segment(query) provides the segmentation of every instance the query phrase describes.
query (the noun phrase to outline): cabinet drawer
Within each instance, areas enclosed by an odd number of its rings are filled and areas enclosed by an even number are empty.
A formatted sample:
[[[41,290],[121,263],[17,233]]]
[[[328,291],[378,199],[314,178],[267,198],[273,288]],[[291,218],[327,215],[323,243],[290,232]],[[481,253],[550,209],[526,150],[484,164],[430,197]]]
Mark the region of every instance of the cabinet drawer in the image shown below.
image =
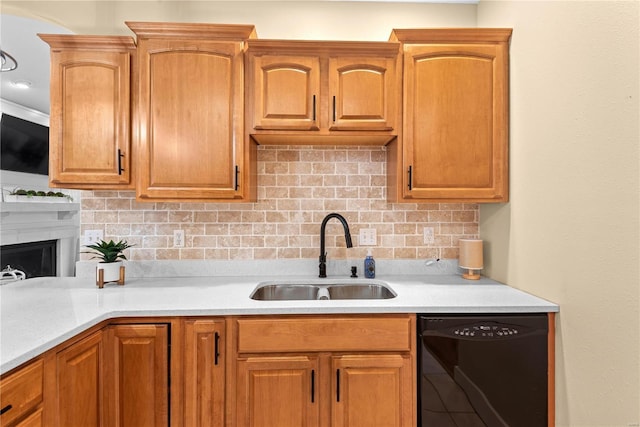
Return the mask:
[[[43,413],[43,409],[39,408],[25,419],[16,425],[16,427],[44,427]]]
[[[238,353],[306,352],[311,351],[409,351],[412,343],[412,324],[410,315],[384,315],[377,317],[341,316],[288,316],[265,318],[266,317],[237,319]]]
[[[43,396],[43,360],[38,360],[3,379],[0,383],[0,406],[2,413],[0,416],[0,425],[9,425],[17,419],[25,414],[42,402]]]

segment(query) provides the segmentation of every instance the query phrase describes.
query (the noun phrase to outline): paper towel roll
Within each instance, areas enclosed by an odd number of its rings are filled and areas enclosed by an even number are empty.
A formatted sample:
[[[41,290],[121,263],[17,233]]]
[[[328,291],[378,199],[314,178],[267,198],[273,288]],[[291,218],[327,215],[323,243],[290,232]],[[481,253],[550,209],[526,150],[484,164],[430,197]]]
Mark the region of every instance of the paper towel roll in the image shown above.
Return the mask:
[[[465,278],[474,280],[479,279],[480,275],[478,273],[474,273],[473,270],[481,270],[483,267],[483,241],[479,239],[459,239],[459,267],[469,271],[462,276]]]

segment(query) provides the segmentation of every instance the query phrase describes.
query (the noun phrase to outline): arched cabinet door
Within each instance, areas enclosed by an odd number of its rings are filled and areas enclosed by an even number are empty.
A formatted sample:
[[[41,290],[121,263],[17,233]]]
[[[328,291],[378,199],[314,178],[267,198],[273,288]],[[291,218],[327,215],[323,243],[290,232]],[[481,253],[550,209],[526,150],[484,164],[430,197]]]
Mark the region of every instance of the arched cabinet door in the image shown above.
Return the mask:
[[[267,56],[257,56],[252,59],[252,71],[253,93],[255,105],[253,113],[253,128],[259,130],[318,130],[318,103],[320,99],[320,58],[312,56],[295,56],[269,55]]]
[[[329,59],[329,79],[330,113],[330,130],[367,130],[392,131],[395,127],[397,94],[398,88],[394,79],[396,70],[396,58],[368,57],[361,58],[353,57],[338,57]]]
[[[247,70],[248,74],[247,109],[251,115],[246,128],[247,133],[258,142],[264,144],[375,145],[384,145],[397,136],[398,131],[401,79],[400,44],[392,42],[364,42],[289,40],[249,40],[247,50]]]
[[[255,162],[243,136],[244,106],[244,80],[243,43],[253,32],[253,26],[221,26],[210,24],[130,23],[126,23],[137,36],[137,52],[140,72],[139,79],[138,125],[139,171],[136,189],[138,199],[144,201],[195,200],[230,200],[247,201],[251,196],[252,177],[251,162]]]
[[[453,201],[460,202],[508,202],[508,41],[512,30],[459,29],[455,30],[423,30],[414,30],[398,30],[397,37],[403,42],[404,62],[403,88],[404,104],[402,141],[392,147],[390,173],[390,196],[400,201],[425,202]]]
[[[74,35],[39,35],[51,48],[51,92],[49,170],[50,183],[52,187],[105,189],[112,188],[133,188],[131,129],[131,81],[134,59],[135,45],[131,37],[80,36]]]

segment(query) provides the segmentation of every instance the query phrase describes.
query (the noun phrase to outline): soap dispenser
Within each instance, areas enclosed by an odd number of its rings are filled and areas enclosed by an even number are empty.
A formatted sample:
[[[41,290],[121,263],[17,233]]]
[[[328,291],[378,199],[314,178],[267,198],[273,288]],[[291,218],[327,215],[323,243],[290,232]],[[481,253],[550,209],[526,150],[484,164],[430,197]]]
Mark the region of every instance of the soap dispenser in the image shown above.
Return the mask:
[[[364,261],[364,267],[365,277],[368,278],[375,278],[375,261],[373,257],[370,248],[367,253],[367,255]]]

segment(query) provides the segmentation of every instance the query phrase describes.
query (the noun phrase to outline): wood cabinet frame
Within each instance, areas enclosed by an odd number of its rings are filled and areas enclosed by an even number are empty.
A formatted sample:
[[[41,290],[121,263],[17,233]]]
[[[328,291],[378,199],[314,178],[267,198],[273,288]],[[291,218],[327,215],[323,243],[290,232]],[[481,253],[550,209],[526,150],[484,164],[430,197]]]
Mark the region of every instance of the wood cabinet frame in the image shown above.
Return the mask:
[[[83,349],[90,358],[97,353],[92,350],[102,346],[102,335],[106,327],[113,325],[125,325],[164,324],[170,326],[169,374],[171,379],[170,392],[170,425],[174,427],[191,427],[185,412],[185,375],[191,375],[184,369],[187,364],[187,322],[195,322],[205,326],[205,333],[220,331],[225,341],[220,343],[220,351],[225,360],[225,414],[224,426],[231,427],[238,425],[237,408],[244,403],[237,398],[239,384],[235,381],[240,368],[238,361],[254,360],[257,368],[262,362],[287,365],[292,359],[302,368],[306,366],[317,370],[315,384],[319,406],[318,425],[332,425],[332,419],[343,419],[332,407],[332,401],[336,393],[336,383],[333,377],[336,368],[375,369],[397,369],[402,363],[410,365],[404,371],[405,381],[411,381],[412,395],[409,400],[414,409],[409,410],[413,415],[412,426],[416,423],[416,400],[417,374],[415,355],[416,348],[415,315],[409,315],[410,327],[407,336],[380,341],[387,351],[373,351],[371,343],[367,344],[367,340],[353,340],[360,322],[367,319],[380,319],[382,327],[376,332],[388,337],[400,326],[397,315],[371,314],[366,315],[225,316],[171,317],[135,317],[110,319],[93,326],[43,354],[2,375],[2,387],[8,378],[18,375],[24,370],[39,366],[43,373],[38,381],[42,384],[43,400],[36,400],[34,405],[28,404],[29,412],[19,416],[19,421],[31,426],[39,425],[55,427],[67,427],[58,419],[58,363],[78,355],[84,358]],[[267,346],[247,340],[241,344],[238,335],[237,320],[262,320],[264,325],[274,324],[277,335],[286,332],[296,335],[296,330],[304,329],[304,320],[323,319],[312,328],[325,335],[307,342],[283,338]],[[547,313],[549,325],[548,344],[548,426],[553,427],[555,422],[555,313]],[[356,326],[355,334],[338,343],[329,343],[325,339],[333,333],[325,325],[342,325],[334,331],[341,335]],[[108,368],[106,364],[101,366],[97,378]],[[290,321],[289,325],[273,323],[285,319]],[[259,332],[262,326],[256,324],[255,332]],[[408,343],[411,347],[408,352],[403,351]],[[350,325],[344,325],[344,319],[351,321]],[[309,351],[310,345],[318,351]],[[244,353],[237,352],[241,345]],[[96,411],[106,410],[105,406]],[[379,360],[386,361],[381,366]]]
[[[137,35],[139,75],[136,142],[138,149],[139,170],[136,188],[136,199],[143,201],[256,201],[256,146],[249,140],[244,138],[244,70],[243,51],[245,40],[256,35],[252,25],[193,24],[126,22],[127,26]]]
[[[388,146],[388,200],[394,202],[508,202],[509,60],[509,42],[512,29],[408,29],[393,31],[390,40],[402,42],[404,55],[403,94],[403,127],[401,136]]]
[[[270,381],[278,381],[278,376],[282,375],[282,380],[300,388],[299,392],[292,392],[304,414],[303,418],[298,420],[308,426],[349,426],[347,414],[356,403],[344,401],[349,392],[342,387],[343,399],[339,401],[339,379],[335,377],[337,370],[342,369],[343,380],[348,385],[348,369],[363,378],[369,373],[375,376],[379,371],[396,377],[397,393],[393,398],[397,405],[389,405],[396,413],[391,417],[401,426],[415,426],[416,417],[415,315],[376,314],[372,315],[328,315],[253,316],[233,317],[230,322],[233,326],[232,336],[233,354],[229,368],[238,382],[229,386],[228,395],[229,415],[236,418],[230,420],[232,426],[248,427],[253,416],[250,408],[263,408],[250,400],[252,380],[260,381],[263,371],[266,391]],[[272,406],[279,407],[279,402],[272,402]],[[278,416],[286,417],[278,411]]]
[[[40,38],[50,45],[51,53],[49,181],[52,187],[87,189],[134,189],[136,164],[134,147],[131,138],[133,118],[132,105],[135,93],[134,86],[136,81],[135,46],[133,38],[126,36],[99,36],[39,34]]]
[[[247,107],[246,134],[261,144],[378,145],[384,145],[396,137],[400,122],[401,59],[398,42],[361,42],[257,39],[247,41],[246,70],[246,103]],[[273,107],[288,109],[282,111]]]

